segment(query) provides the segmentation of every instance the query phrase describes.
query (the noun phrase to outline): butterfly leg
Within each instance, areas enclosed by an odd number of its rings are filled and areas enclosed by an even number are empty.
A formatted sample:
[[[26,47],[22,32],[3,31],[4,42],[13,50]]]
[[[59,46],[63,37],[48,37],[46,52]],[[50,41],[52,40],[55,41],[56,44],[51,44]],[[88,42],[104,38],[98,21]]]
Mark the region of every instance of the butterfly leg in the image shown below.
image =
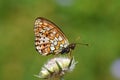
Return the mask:
[[[58,52],[54,54],[54,59],[56,56],[57,58],[60,52]]]
[[[58,57],[58,54],[56,54],[55,53],[54,58]]]
[[[68,56],[71,60],[72,56],[72,52],[71,50],[68,54]]]

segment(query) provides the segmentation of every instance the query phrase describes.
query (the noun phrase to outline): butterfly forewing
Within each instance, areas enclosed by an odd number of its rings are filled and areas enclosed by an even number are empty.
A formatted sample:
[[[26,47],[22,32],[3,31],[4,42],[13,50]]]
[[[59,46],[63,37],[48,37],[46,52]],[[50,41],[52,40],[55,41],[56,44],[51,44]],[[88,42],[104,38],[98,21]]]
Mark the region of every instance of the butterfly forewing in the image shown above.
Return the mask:
[[[61,52],[63,48],[66,48],[69,44],[69,43],[66,37],[62,31],[52,22],[44,18],[40,17],[36,18],[34,26],[35,40],[35,45],[36,49],[40,54],[45,55],[53,54],[57,54]]]

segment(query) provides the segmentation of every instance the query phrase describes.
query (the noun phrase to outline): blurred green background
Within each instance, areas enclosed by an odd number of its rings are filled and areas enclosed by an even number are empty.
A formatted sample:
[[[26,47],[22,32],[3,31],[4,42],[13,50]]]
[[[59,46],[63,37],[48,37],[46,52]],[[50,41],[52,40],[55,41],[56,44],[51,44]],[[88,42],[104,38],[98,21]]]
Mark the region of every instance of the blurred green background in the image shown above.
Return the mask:
[[[34,44],[34,31],[33,33],[34,22],[35,18],[39,16],[48,18],[49,19],[58,25],[63,31],[66,35],[70,42],[77,42],[88,43],[89,47],[78,45],[77,45],[76,49],[72,52],[77,62],[78,61],[79,62],[73,72],[70,73],[65,76],[65,80],[116,80],[116,76],[115,78],[111,73],[111,67],[115,60],[120,59],[120,0],[0,0],[0,80],[42,80],[35,77],[32,75],[38,74],[43,64],[53,56],[51,56],[45,57],[38,54],[35,49]],[[80,40],[75,40],[79,37],[80,35]]]

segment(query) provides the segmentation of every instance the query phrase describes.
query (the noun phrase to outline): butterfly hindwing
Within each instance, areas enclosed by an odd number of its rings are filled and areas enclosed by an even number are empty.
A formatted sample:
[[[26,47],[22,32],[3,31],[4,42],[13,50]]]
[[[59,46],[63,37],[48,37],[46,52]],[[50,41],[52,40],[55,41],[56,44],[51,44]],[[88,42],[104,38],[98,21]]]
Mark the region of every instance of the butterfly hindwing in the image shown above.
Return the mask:
[[[53,54],[57,54],[62,51],[62,49],[67,47],[69,44],[69,43],[66,37],[63,32],[58,28],[60,27],[58,27],[52,22],[44,18],[40,17],[39,17],[37,18],[36,19],[34,25],[35,40],[35,45],[36,49],[40,54],[45,55]]]

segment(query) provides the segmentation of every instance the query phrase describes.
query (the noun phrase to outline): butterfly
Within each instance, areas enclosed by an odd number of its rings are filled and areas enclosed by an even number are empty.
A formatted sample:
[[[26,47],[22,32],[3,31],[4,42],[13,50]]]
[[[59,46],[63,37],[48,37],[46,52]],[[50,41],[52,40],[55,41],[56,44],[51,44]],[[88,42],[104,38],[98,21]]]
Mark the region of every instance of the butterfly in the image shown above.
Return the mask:
[[[37,17],[35,20],[34,26],[35,42],[35,47],[38,52],[42,55],[46,56],[52,54],[54,55],[59,54],[63,54],[71,52],[72,49],[73,51],[74,47],[75,49],[76,43],[73,43],[69,44],[69,42],[65,35],[59,27],[51,21],[45,18],[41,17]]]

